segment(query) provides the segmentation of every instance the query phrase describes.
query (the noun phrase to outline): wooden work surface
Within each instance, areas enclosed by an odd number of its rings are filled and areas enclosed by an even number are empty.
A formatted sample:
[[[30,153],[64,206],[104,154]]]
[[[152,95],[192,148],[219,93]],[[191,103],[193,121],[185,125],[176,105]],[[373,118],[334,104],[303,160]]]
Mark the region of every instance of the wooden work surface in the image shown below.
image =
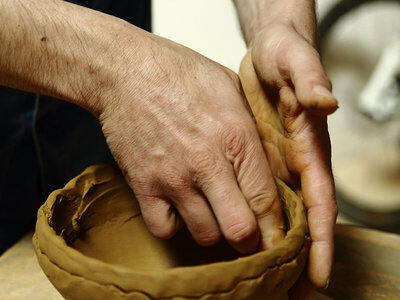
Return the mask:
[[[6,252],[0,257],[0,299],[9,300],[28,300],[32,299],[49,300],[60,300],[64,299],[52,285],[40,268],[35,255],[31,241],[32,233],[27,235]]]
[[[34,299],[47,300],[60,300],[64,299],[52,285],[42,271],[37,261],[31,241],[32,233],[26,236],[0,257],[0,300],[30,300]],[[328,300],[333,299],[317,293],[316,293],[312,300]],[[287,300],[285,298],[280,300]]]
[[[323,300],[336,299],[345,300],[400,299],[400,236],[346,225],[337,225],[335,237],[336,252],[331,284],[327,290],[316,292],[312,300]],[[38,265],[31,241],[32,234],[29,234],[0,257],[0,299],[11,300],[39,299],[44,300],[62,300],[63,298],[50,283]]]
[[[335,232],[335,256],[330,285],[323,293],[334,299],[351,299],[364,300],[368,299],[381,300],[400,300],[400,235],[352,226],[344,225],[337,225]]]

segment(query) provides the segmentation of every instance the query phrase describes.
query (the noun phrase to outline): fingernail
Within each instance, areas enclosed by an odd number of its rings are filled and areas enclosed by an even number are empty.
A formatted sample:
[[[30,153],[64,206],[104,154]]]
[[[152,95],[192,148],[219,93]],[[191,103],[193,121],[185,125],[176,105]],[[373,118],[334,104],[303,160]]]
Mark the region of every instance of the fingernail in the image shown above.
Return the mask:
[[[331,101],[335,103],[337,106],[337,101],[332,94],[330,90],[329,91],[326,87],[319,85],[315,86],[314,85],[313,90],[314,94],[319,98],[323,98],[325,100]]]
[[[329,286],[330,282],[330,278],[328,278],[325,285],[323,289],[327,289]]]
[[[331,113],[334,111],[338,108],[338,102],[334,97],[330,91],[330,90],[323,86],[319,85],[313,87],[313,96],[310,102],[310,108],[316,110],[328,111],[327,112],[327,113]]]
[[[323,288],[328,286],[330,278],[331,273],[332,261],[332,257],[329,253],[334,249],[330,249],[329,244],[317,244],[311,249],[314,260],[313,268],[310,279],[318,287]]]
[[[320,96],[332,98],[332,94],[326,87],[319,85],[313,87],[313,92],[318,95]]]

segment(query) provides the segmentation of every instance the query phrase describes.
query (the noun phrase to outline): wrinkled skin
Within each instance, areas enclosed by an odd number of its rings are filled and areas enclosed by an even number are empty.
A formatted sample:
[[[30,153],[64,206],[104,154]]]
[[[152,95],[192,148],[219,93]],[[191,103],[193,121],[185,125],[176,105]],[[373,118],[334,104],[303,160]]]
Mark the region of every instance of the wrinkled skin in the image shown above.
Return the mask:
[[[263,130],[269,133],[266,151],[269,163],[266,158],[254,123],[246,107],[246,101],[236,74],[187,48],[156,36],[151,36],[151,55],[144,59],[145,65],[134,74],[126,73],[117,89],[116,97],[109,99],[113,105],[105,105],[99,116],[108,143],[112,152],[137,196],[148,228],[156,237],[169,238],[185,223],[197,242],[205,246],[215,244],[223,235],[238,251],[245,252],[268,248],[283,237],[283,218],[272,175],[276,175],[296,188],[306,205],[312,242],[308,271],[293,290],[295,297],[308,298],[314,285],[325,286],[329,277],[333,254],[333,230],[337,212],[330,162],[330,146],[325,115],[337,109],[337,102],[330,93],[330,83],[321,66],[318,54],[311,42],[291,26],[272,22],[253,39],[247,55],[252,64],[248,68],[252,84],[261,84],[260,88],[268,97],[268,117]],[[128,79],[139,77],[144,81]]]
[[[303,199],[306,208],[312,242],[310,253],[308,270],[292,290],[292,299],[305,299],[310,297],[314,285],[322,287],[327,285],[333,257],[333,233],[337,212],[330,158],[330,143],[327,125],[326,114],[334,111],[337,107],[335,99],[329,92],[332,87],[321,66],[318,54],[312,45],[291,26],[278,24],[269,27],[255,39],[241,65],[240,74],[244,91],[257,120],[257,124],[270,165],[273,174],[293,186]],[[314,91],[313,86],[323,86],[325,90],[319,87]]]
[[[256,0],[236,1],[249,49],[249,80],[268,95],[268,118],[264,123],[269,142],[266,148],[269,164],[253,121],[246,107],[246,102],[237,74],[187,48],[143,31],[119,19],[63,1],[54,0],[12,1],[0,0],[1,11],[5,12],[0,19],[0,84],[11,87],[60,98],[84,107],[99,118],[110,149],[138,198],[146,224],[155,237],[170,238],[184,222],[197,242],[204,246],[213,244],[223,236],[239,251],[248,252],[270,247],[284,236],[283,218],[272,173],[292,184],[303,198],[307,210],[312,242],[308,272],[309,278],[314,285],[324,286],[329,276],[333,253],[333,227],[336,215],[332,177],[330,169],[329,139],[326,124],[326,115],[334,111],[338,105],[330,93],[330,84],[320,64],[318,54],[314,48],[315,18],[313,0]],[[300,297],[311,289],[306,275],[298,286]]]
[[[197,242],[205,246],[215,244],[222,236],[241,252],[255,251],[259,247],[266,249],[284,237],[284,223],[276,188],[254,123],[245,104],[245,100],[238,77],[235,73],[189,49],[153,35],[152,56],[148,58],[148,66],[142,70],[146,81],[138,82],[126,81],[121,89],[130,92],[111,100],[113,105],[106,105],[99,117],[110,149],[138,198],[145,222],[154,236],[161,238],[170,238],[184,222]]]

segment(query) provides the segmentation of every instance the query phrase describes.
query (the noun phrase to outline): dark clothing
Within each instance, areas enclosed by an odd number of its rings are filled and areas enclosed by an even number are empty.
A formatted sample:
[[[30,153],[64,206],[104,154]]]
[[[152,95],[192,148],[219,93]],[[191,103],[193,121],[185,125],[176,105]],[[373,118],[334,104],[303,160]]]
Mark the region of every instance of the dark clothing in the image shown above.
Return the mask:
[[[20,237],[33,228],[36,218],[36,211],[50,193],[55,189],[63,187],[67,181],[78,174],[90,165],[110,161],[112,157],[106,143],[100,127],[95,117],[83,109],[75,105],[48,97],[30,94],[6,88],[0,87],[0,254],[17,241]],[[124,19],[129,22],[146,30],[151,31],[150,6],[150,0],[88,0],[84,1],[71,1],[81,5],[86,6]]]
[[[68,1],[70,2],[91,8],[123,19],[139,27],[148,31],[151,31],[151,0],[82,0],[80,1]]]

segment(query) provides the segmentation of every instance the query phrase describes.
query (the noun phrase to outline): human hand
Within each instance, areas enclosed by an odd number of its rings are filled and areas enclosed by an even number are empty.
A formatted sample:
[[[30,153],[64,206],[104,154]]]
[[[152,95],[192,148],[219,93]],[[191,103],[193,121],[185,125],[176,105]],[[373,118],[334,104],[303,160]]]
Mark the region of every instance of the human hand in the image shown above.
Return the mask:
[[[295,187],[304,202],[307,211],[310,233],[312,241],[308,266],[308,274],[299,281],[292,291],[296,299],[310,297],[312,290],[312,284],[322,288],[327,285],[332,264],[333,254],[333,234],[337,213],[330,159],[330,142],[327,126],[326,115],[337,109],[337,103],[331,93],[331,85],[321,65],[318,54],[314,47],[315,26],[300,24],[298,29],[295,23],[272,22],[257,33],[249,46],[249,50],[242,62],[240,76],[245,94],[253,110],[273,174]]]
[[[203,246],[215,244],[223,235],[228,242],[241,252],[255,251],[261,242],[261,248],[267,248],[284,237],[284,224],[280,203],[274,181],[254,123],[246,107],[239,80],[235,73],[189,49],[162,38],[149,34],[150,52],[142,68],[127,64],[121,73],[120,84],[114,90],[115,94],[102,106],[99,117],[108,144],[116,160],[137,197],[146,225],[153,235],[159,238],[170,238],[185,223],[196,241]]]
[[[146,225],[155,236],[165,238],[172,236],[184,221],[195,239],[202,245],[212,245],[223,235],[234,247],[243,252],[254,251],[260,243],[264,249],[283,237],[283,219],[275,185],[254,124],[247,109],[238,78],[233,72],[180,45],[148,33],[122,20],[81,6],[58,0],[24,1],[0,1],[0,7],[6,12],[0,20],[0,38],[3,42],[0,48],[0,84],[63,99],[86,108],[100,119],[110,149],[138,198]]]

